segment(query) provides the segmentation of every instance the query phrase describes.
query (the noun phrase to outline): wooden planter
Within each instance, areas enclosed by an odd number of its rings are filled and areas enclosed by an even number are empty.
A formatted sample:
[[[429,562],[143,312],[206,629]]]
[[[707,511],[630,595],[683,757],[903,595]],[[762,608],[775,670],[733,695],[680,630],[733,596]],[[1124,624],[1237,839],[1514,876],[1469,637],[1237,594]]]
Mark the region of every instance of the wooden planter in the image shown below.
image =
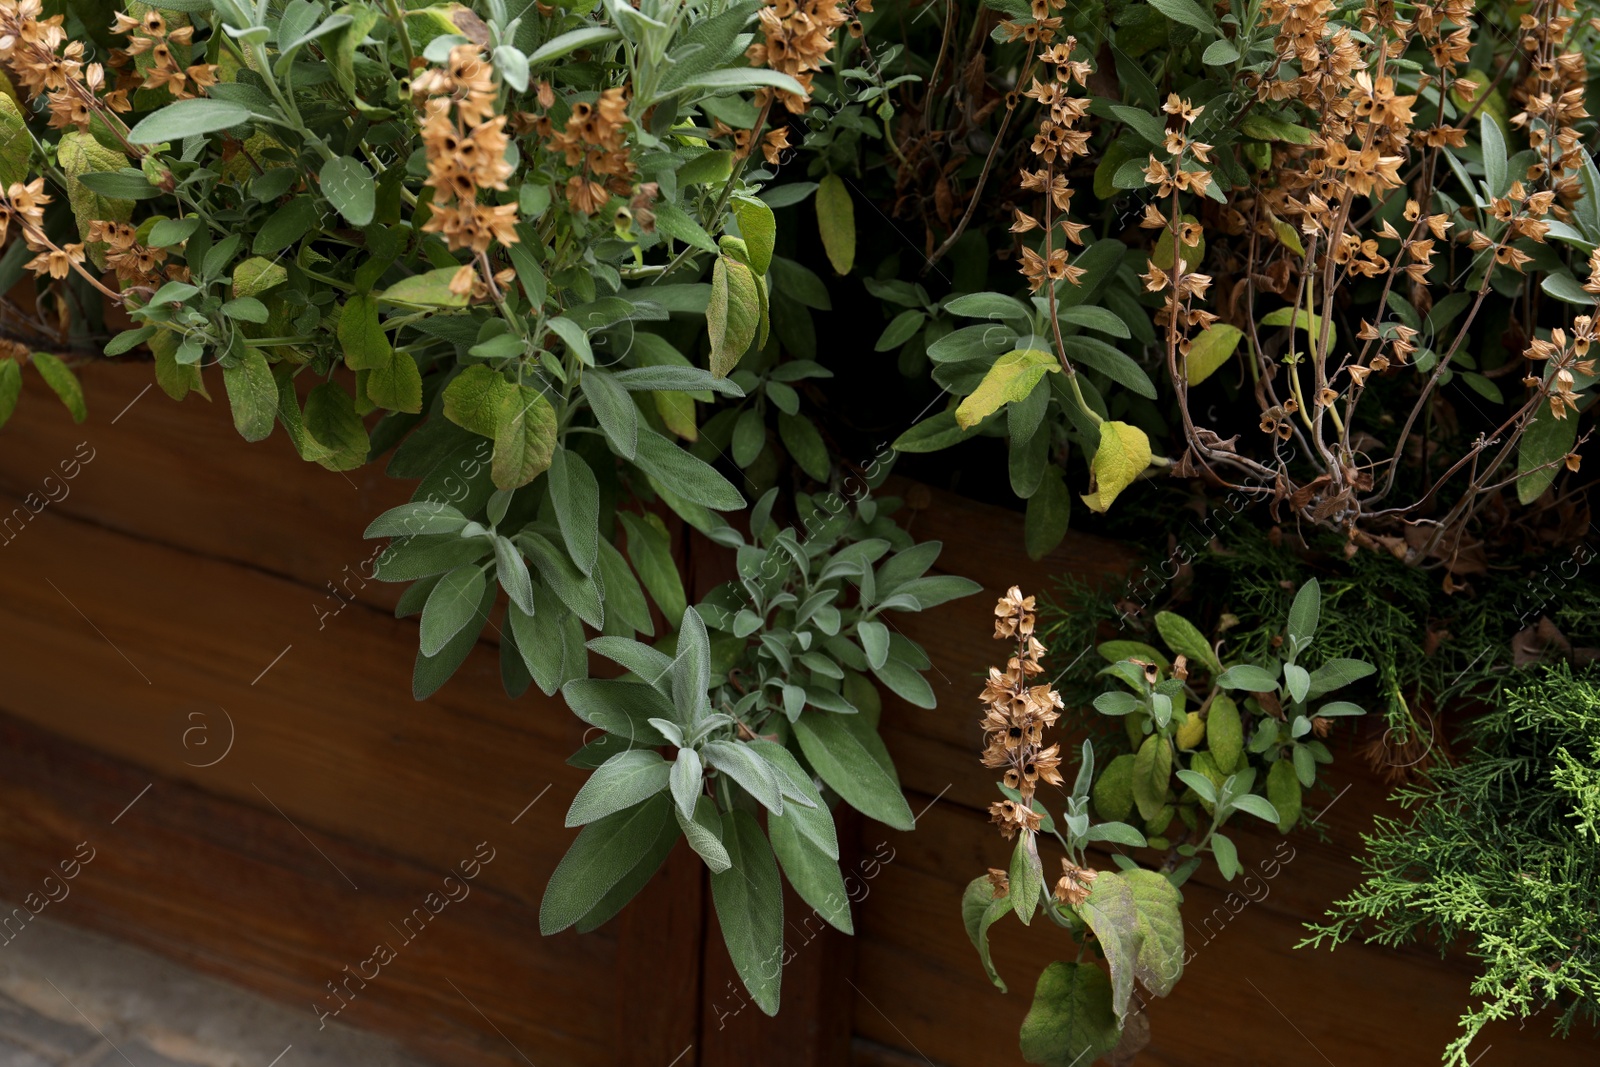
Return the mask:
[[[237,439],[224,402],[174,404],[155,388],[150,366],[96,366],[85,374],[92,420],[77,427],[33,380],[0,444],[0,596],[0,897],[21,902],[84,840],[97,851],[50,916],[103,930],[292,1004],[394,1035],[451,1067],[503,1065],[1019,1064],[1015,1036],[1040,968],[1068,949],[1059,930],[999,925],[994,954],[1011,994],[990,987],[961,926],[960,888],[1008,854],[982,814],[994,787],[977,761],[976,686],[994,651],[987,635],[993,594],[1014,582],[1042,591],[1056,574],[1116,572],[1127,560],[1114,544],[1074,536],[1041,565],[1024,558],[1019,515],[935,493],[913,520],[917,536],[945,541],[944,568],[982,581],[987,593],[903,622],[935,660],[936,712],[885,700],[884,731],[920,824],[912,835],[850,819],[858,936],[833,935],[789,897],[790,962],[777,1020],[745,1005],[713,921],[699,861],[682,845],[653,885],[602,931],[541,938],[536,915],[544,883],[573,836],[561,823],[584,774],[564,765],[584,731],[557,699],[504,697],[494,647],[482,647],[436,697],[418,705],[409,696],[416,621],[392,618],[398,588],[360,581],[375,546],[359,536],[370,518],[408,494],[374,467],[340,476],[300,462],[281,433],[256,446]],[[1329,841],[1242,829],[1237,836],[1244,865],[1261,872],[1248,900],[1207,869],[1184,890],[1192,962],[1173,996],[1150,1007],[1154,1038],[1138,1064],[1435,1063],[1468,1001],[1470,962],[1418,949],[1295,950],[1305,923],[1358,879],[1350,857],[1387,792],[1350,749],[1348,736],[1329,777],[1343,793],[1314,800]],[[1543,1021],[1486,1030],[1482,1065],[1594,1063],[1593,1034],[1555,1041]],[[684,561],[705,580],[723,565],[689,544]],[[382,943],[394,954],[369,981],[374,951]],[[460,864],[492,855],[466,883]]]

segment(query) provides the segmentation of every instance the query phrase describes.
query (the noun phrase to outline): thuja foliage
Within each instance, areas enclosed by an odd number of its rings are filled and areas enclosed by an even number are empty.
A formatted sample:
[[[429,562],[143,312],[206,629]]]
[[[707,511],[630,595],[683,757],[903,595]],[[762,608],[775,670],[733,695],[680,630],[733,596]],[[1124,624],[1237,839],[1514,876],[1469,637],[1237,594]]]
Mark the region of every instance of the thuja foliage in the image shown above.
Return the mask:
[[[1481,964],[1471,992],[1480,1001],[1463,1015],[1461,1033],[1444,1052],[1445,1063],[1465,1067],[1473,1038],[1491,1021],[1551,1012],[1557,1030],[1565,1035],[1578,1020],[1600,1020],[1600,930],[1595,905],[1600,899],[1600,687],[1600,675],[1557,664],[1513,686],[1473,725],[1473,757],[1459,766],[1435,768],[1428,781],[1399,790],[1395,798],[1415,811],[1407,818],[1381,818],[1367,841],[1363,883],[1330,910],[1328,924],[1316,927],[1308,943],[1334,945],[1358,938],[1390,945],[1426,940],[1442,948],[1463,943]]]

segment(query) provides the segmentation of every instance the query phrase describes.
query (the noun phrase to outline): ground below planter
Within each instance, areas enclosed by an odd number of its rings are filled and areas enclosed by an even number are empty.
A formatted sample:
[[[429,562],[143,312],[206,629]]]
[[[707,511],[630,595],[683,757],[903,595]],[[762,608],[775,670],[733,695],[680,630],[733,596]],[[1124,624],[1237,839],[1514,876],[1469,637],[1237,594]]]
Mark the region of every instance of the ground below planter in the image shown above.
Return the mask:
[[[325,1026],[297,1008],[282,1005],[186,969],[166,959],[125,943],[41,916],[6,943],[0,955],[0,1063],[8,1067],[344,1067],[431,1067],[399,1051],[391,1041],[336,1023]],[[12,913],[15,902],[0,902],[0,912]]]
[[[419,1055],[458,1067],[927,1064],[963,1067],[1020,1062],[1015,1036],[1040,968],[1067,948],[1049,928],[996,927],[995,956],[1011,994],[990,987],[961,928],[960,888],[1008,854],[982,814],[993,787],[977,762],[976,687],[990,656],[991,596],[1015,582],[1038,591],[1059,573],[1114,573],[1127,559],[1114,544],[1072,536],[1042,564],[1024,558],[1020,515],[935,493],[912,520],[917,536],[945,541],[941,567],[980,580],[986,593],[902,622],[934,659],[935,712],[885,700],[884,730],[919,822],[913,835],[845,819],[859,888],[856,939],[825,933],[790,896],[791,963],[776,1021],[744,1006],[714,926],[698,860],[680,847],[654,885],[597,934],[539,937],[536,908],[545,882],[572,837],[561,817],[584,776],[564,763],[583,731],[558,700],[504,698],[491,641],[429,702],[409,698],[416,622],[391,617],[398,588],[361,583],[366,521],[408,494],[374,467],[339,476],[300,462],[281,432],[255,446],[234,435],[225,402],[168,401],[147,364],[86,369],[91,421],[74,427],[50,395],[32,384],[0,442],[0,898],[24,900],[86,841],[94,850],[48,918],[104,931],[273,997],[315,1022],[319,1013],[402,1040]],[[1173,996],[1150,1007],[1154,1038],[1140,1065],[1435,1063],[1468,1001],[1469,961],[1356,945],[1330,953],[1294,950],[1304,923],[1358,880],[1352,855],[1387,790],[1354,754],[1347,734],[1328,778],[1335,790],[1310,802],[1326,835],[1239,832],[1241,860],[1262,873],[1248,901],[1208,871],[1184,889],[1189,939],[1198,952]],[[1556,1041],[1542,1020],[1491,1027],[1475,1050],[1481,1066],[1593,1064],[1593,1034]],[[488,855],[466,896],[423,924],[407,919],[462,861]],[[688,543],[682,558],[706,582],[722,565]],[[354,978],[381,942],[397,949],[375,978]]]

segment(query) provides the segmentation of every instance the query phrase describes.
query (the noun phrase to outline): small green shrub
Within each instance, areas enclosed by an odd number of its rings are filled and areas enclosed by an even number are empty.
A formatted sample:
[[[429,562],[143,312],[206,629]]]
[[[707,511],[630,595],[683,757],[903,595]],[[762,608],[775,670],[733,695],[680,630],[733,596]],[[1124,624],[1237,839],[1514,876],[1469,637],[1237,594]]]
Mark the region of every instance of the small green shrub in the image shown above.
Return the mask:
[[[1471,989],[1480,1002],[1462,1015],[1462,1033],[1446,1049],[1444,1060],[1453,1067],[1469,1065],[1468,1047],[1489,1021],[1553,1012],[1556,1031],[1566,1035],[1579,1020],[1600,1020],[1600,822],[1600,675],[1557,664],[1512,687],[1472,726],[1472,756],[1460,765],[1436,767],[1428,781],[1398,790],[1395,799],[1415,811],[1409,818],[1380,817],[1367,842],[1363,883],[1330,909],[1328,924],[1314,927],[1307,944],[1333,946],[1356,938],[1390,945],[1421,941],[1467,947],[1482,968]]]

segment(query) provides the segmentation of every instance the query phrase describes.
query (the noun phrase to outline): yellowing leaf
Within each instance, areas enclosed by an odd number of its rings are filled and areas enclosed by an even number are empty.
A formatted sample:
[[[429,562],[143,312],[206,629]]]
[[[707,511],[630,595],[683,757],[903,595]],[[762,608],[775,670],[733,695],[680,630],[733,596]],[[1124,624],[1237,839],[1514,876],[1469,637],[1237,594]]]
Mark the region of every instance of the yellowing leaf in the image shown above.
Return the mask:
[[[20,365],[12,358],[8,357],[0,360],[0,426],[4,426],[14,412],[22,387],[22,378]]]
[[[1504,95],[1495,86],[1495,78],[1480,70],[1474,69],[1466,72],[1466,78],[1477,85],[1477,92],[1471,97],[1461,91],[1459,82],[1452,83],[1451,99],[1462,113],[1471,112],[1478,100],[1487,94],[1487,98],[1479,109],[1481,113],[1491,114],[1504,135],[1510,133],[1509,112]]]
[[[856,230],[853,202],[846,184],[838,175],[829,174],[820,181],[815,198],[821,237],[827,257],[837,273],[843,275],[851,272],[856,252]]]
[[[1135,802],[1142,818],[1148,822],[1155,820],[1165,805],[1166,792],[1172,776],[1172,751],[1167,739],[1158,732],[1145,738],[1135,756],[1132,780],[1132,789]]]
[[[1094,490],[1083,496],[1084,503],[1094,511],[1103,513],[1108,510],[1115,498],[1149,466],[1152,455],[1149,440],[1143,431],[1126,423],[1109,421],[1101,423],[1099,444],[1091,463],[1091,480]]]
[[[1117,1046],[1121,1027],[1119,1016],[1114,1010],[1112,987],[1104,972],[1094,963],[1056,961],[1040,973],[1032,1005],[1022,1024],[1019,1037],[1020,1049],[1027,1062],[1055,1067],[1072,1067],[1093,1062]]]
[[[233,294],[235,298],[255,297],[285,282],[288,276],[285,267],[264,257],[256,256],[243,261],[235,267],[233,275]]]
[[[1296,229],[1291,225],[1268,212],[1269,217],[1274,233],[1281,244],[1297,255],[1305,256],[1305,249]]]
[[[453,20],[453,14],[464,9],[459,3],[405,11],[404,18],[406,27],[410,34],[416,51],[419,55],[434,38],[447,35],[458,35],[462,32]]]
[[[1321,340],[1322,318],[1303,309],[1285,307],[1272,311],[1260,320],[1261,326],[1289,326],[1293,317],[1293,325],[1302,330],[1307,330],[1317,341]],[[1328,327],[1327,344],[1330,350],[1337,344],[1337,327],[1330,323]]]
[[[748,251],[748,262],[756,276],[765,276],[770,265],[776,238],[776,225],[772,209],[763,201],[753,198],[741,198],[733,201],[733,210]]]
[[[507,490],[518,488],[529,483],[550,466],[556,442],[557,418],[553,407],[539,390],[523,385],[506,385],[498,415],[492,461],[492,478],[497,488]]]
[[[1239,129],[1248,136],[1263,141],[1278,140],[1300,145],[1310,145],[1313,132],[1306,128],[1277,117],[1255,114],[1247,115],[1239,125]]]
[[[0,183],[7,187],[16,182],[25,182],[33,143],[27,129],[22,113],[11,96],[0,93]]]
[[[1059,371],[1059,365],[1055,357],[1049,353],[1032,349],[1019,349],[1001,356],[986,374],[976,390],[962,401],[955,411],[956,423],[964,429],[974,426],[1006,404],[1025,399],[1047,371]]]
[[[447,419],[475,434],[487,437],[495,437],[500,423],[500,410],[512,386],[496,371],[485,365],[479,364],[467,368],[447,385],[443,392],[443,413]]]
[[[62,134],[57,151],[57,159],[67,179],[68,198],[80,236],[86,236],[92,221],[129,221],[134,207],[133,201],[105,197],[84,185],[80,179],[82,175],[93,172],[113,172],[127,166],[129,162],[123,154],[106,148],[88,134],[72,130]],[[104,269],[105,246],[103,242],[94,242],[86,250],[97,267]]]
[[[691,394],[685,392],[661,390],[650,393],[657,411],[667,429],[682,439],[693,442],[699,438],[694,400]]]
[[[1185,369],[1189,386],[1198,385],[1209,377],[1231,357],[1243,335],[1238,328],[1222,323],[1216,323],[1202,331],[1193,341],[1185,359]]]
[[[68,409],[75,423],[82,423],[87,415],[86,403],[82,387],[73,371],[58,356],[43,352],[35,352],[32,356],[32,363],[46,382]]]
[[[1180,750],[1193,750],[1205,736],[1205,721],[1196,713],[1191,712],[1176,732],[1176,740]]]
[[[686,162],[677,172],[677,182],[680,187],[703,184],[720,185],[726,182],[732,174],[733,152],[725,151],[708,151]]]
[[[10,98],[15,105],[20,109],[25,106],[12,82],[4,70],[0,68],[0,93]]]
[[[724,378],[731,372],[754,340],[761,319],[762,299],[757,278],[750,268],[738,260],[723,256],[718,259],[714,268],[711,294],[707,309],[707,326],[711,344],[710,369],[717,378]]]
[[[1224,693],[1218,691],[1211,701],[1206,720],[1207,745],[1217,770],[1224,776],[1242,768],[1241,762],[1244,752],[1244,739],[1242,721],[1238,708],[1234,701]]]
[[[1267,776],[1267,797],[1279,814],[1278,826],[1281,833],[1287,833],[1298,822],[1302,804],[1302,789],[1291,760],[1279,760],[1273,764]]]
[[[755,282],[758,309],[757,314],[758,330],[754,346],[759,350],[765,348],[768,342],[771,326],[769,280],[765,275],[756,274],[752,271]]]
[[[393,351],[379,320],[377,300],[370,293],[355,293],[341,309],[336,331],[347,367],[356,370],[375,370],[388,367]]]
[[[190,391],[194,391],[210,400],[198,365],[177,363],[175,356],[180,337],[174,330],[160,329],[146,342],[155,358],[155,372],[158,385],[174,400],[183,400]]]
[[[749,246],[743,238],[730,235],[724,235],[718,239],[717,244],[721,254],[732,258],[748,266],[751,265]]]
[[[468,294],[454,292],[451,288],[451,283],[460,268],[445,267],[402,279],[378,295],[380,299],[388,302],[420,306],[464,307],[468,302]]]
[[[234,366],[223,368],[224,387],[229,400],[236,429],[245,440],[253,442],[263,440],[269,436],[276,422],[278,399],[278,389],[271,368],[259,349],[247,349],[243,358]]]
[[[252,161],[271,157],[274,150],[282,150],[281,144],[268,134],[259,132],[252,135],[243,142],[243,150],[231,158],[221,162],[217,169],[225,181],[235,184],[245,185],[258,173]],[[223,52],[224,59],[231,59],[231,53]],[[102,136],[98,139],[105,144],[106,137]],[[96,115],[92,122],[100,121]],[[221,80],[232,81],[232,77]],[[91,132],[96,128],[91,124]],[[108,129],[106,136],[111,136]]]
[[[369,439],[365,428],[355,410],[352,396],[336,383],[326,382],[313,388],[306,401],[302,424],[304,436],[310,438],[302,447],[302,457],[311,458],[327,469],[337,471],[353,470],[365,463],[369,448]],[[280,418],[283,410],[283,389],[280,383]]]

